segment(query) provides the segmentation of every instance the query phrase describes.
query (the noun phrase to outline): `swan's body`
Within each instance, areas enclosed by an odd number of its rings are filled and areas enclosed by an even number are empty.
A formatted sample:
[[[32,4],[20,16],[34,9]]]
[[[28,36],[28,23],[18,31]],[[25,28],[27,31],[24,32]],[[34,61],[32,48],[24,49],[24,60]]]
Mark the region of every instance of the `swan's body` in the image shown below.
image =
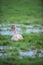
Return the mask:
[[[10,39],[13,40],[17,41],[23,39],[22,35],[18,34],[14,34],[16,35],[12,35],[14,36]]]
[[[23,38],[24,37],[20,34],[17,34],[16,31],[16,27],[15,26],[11,27],[13,28],[14,34],[12,38],[10,39],[12,40],[19,41],[17,40],[22,40]]]

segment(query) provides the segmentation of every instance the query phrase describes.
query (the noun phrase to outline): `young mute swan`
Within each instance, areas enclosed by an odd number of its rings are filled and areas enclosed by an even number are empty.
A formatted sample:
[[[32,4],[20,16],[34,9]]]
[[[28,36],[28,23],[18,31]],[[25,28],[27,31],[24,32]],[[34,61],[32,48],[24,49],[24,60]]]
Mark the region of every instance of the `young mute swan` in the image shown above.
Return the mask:
[[[17,34],[16,31],[16,26],[15,25],[11,25],[13,26],[11,27],[14,32],[14,34],[12,38],[10,39],[15,41],[22,40],[23,40],[23,36],[21,34]]]

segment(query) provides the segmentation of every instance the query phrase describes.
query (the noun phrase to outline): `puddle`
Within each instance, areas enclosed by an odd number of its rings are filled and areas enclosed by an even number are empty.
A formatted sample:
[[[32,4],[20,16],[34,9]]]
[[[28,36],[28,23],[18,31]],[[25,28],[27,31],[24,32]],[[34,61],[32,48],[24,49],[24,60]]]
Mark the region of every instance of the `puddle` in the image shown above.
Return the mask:
[[[32,57],[35,56],[36,52],[35,50],[25,51],[24,52],[20,50],[20,52],[19,52],[21,56],[28,56]]]
[[[18,49],[18,52],[20,57],[27,56],[32,57],[32,58],[36,57],[36,55],[39,57],[43,57],[43,47],[42,49],[30,50],[26,51]],[[0,54],[0,57],[7,57],[5,56],[9,57],[7,56],[12,56],[12,52],[14,54],[16,53],[9,50],[14,50],[16,48],[17,50],[17,48],[13,46],[14,47],[10,46],[0,46],[0,51],[1,49]],[[2,49],[7,50],[6,52],[1,52],[2,51],[4,50]],[[36,52],[41,51],[38,53]],[[7,52],[8,50],[10,52]]]
[[[1,51],[3,48],[3,46],[0,46]]]
[[[14,34],[12,30],[11,31],[11,26],[14,25],[16,25],[17,26],[16,31],[16,33],[22,34],[25,33],[27,33],[25,34],[33,32],[36,33],[43,32],[43,26],[42,29],[40,29],[38,28],[42,26],[40,25],[36,25],[37,28],[36,29],[33,25],[29,25],[17,24],[10,24],[4,25],[6,24],[0,24],[0,34],[3,35],[13,35]],[[23,29],[24,26],[25,29]]]
[[[41,29],[26,29],[23,33],[21,29],[17,29],[16,33],[23,34],[24,33],[28,34],[26,33],[32,33],[30,32],[36,33],[43,32],[43,29],[39,30]],[[9,31],[5,30],[6,31],[0,31],[0,34],[3,35],[13,35],[15,33],[13,31]]]
[[[1,31],[0,34],[3,35],[13,35],[13,32],[11,31]]]
[[[27,28],[26,33],[31,33],[32,32],[36,33],[43,32],[43,29],[28,29]]]
[[[37,55],[39,57],[43,57],[43,50],[42,49],[38,49],[40,50],[40,53],[37,53],[38,50],[35,50],[23,51],[20,50],[19,54],[22,56],[24,56],[35,57]]]
[[[11,46],[0,46],[0,50],[5,50],[3,49],[8,50],[15,49],[17,47]]]

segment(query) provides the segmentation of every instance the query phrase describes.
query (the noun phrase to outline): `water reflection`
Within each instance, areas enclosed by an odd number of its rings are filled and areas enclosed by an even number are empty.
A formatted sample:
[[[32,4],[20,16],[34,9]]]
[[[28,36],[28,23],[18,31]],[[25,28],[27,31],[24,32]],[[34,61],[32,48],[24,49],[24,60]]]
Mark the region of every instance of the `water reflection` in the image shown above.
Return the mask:
[[[26,56],[33,57],[38,56],[39,57],[43,57],[43,50],[41,49],[39,49],[40,53],[36,53],[38,52],[38,49],[34,50],[24,51],[19,50],[21,51],[19,52],[21,56]]]
[[[14,52],[13,52],[9,50],[14,50],[15,48],[17,49],[20,57],[23,56],[21,57],[25,56],[28,56],[33,58],[37,56],[36,55],[39,57],[43,57],[43,47],[42,49],[38,49],[34,50],[30,49],[31,50],[26,51],[19,49],[16,48],[17,47],[11,46],[0,46],[0,57],[5,57],[3,56],[7,57],[10,56],[8,57],[12,56],[12,53],[15,54],[15,52],[18,52],[16,51]],[[5,52],[3,52],[4,50],[8,50]],[[38,51],[39,53],[37,53]],[[8,51],[10,52],[7,52]],[[40,51],[41,52],[39,52],[39,51]]]
[[[22,34],[25,33],[27,33],[25,34],[33,32],[36,33],[43,32],[43,27],[41,25],[37,25],[36,28],[32,25],[25,25],[21,24],[23,25],[17,24],[12,24],[4,25],[6,24],[1,25],[0,23],[0,34],[3,35],[13,35],[14,34],[12,30],[11,31],[11,26],[14,25],[18,26],[17,27],[16,29],[16,33]],[[41,27],[41,29],[38,28]]]
[[[32,32],[36,33],[43,32],[43,29],[26,29],[26,33],[31,33]]]

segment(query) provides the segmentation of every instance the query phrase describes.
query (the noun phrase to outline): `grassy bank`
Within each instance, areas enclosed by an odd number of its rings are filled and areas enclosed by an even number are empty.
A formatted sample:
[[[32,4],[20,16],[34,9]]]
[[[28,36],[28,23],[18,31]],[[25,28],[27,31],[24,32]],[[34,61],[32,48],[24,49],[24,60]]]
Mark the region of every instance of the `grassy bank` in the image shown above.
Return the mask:
[[[1,6],[0,17],[1,15],[0,19],[0,23],[6,23],[4,24],[8,23],[7,24],[11,23],[15,23],[26,24],[43,24],[42,19],[42,0],[1,0],[0,3]]]
[[[3,60],[2,58],[0,64],[3,65],[43,65],[43,60],[42,62],[43,58],[36,58],[34,59],[33,57],[33,59],[25,57],[26,58],[21,59],[15,58],[17,59],[13,58],[8,59],[10,58],[8,58]],[[1,63],[2,62],[4,63]]]

